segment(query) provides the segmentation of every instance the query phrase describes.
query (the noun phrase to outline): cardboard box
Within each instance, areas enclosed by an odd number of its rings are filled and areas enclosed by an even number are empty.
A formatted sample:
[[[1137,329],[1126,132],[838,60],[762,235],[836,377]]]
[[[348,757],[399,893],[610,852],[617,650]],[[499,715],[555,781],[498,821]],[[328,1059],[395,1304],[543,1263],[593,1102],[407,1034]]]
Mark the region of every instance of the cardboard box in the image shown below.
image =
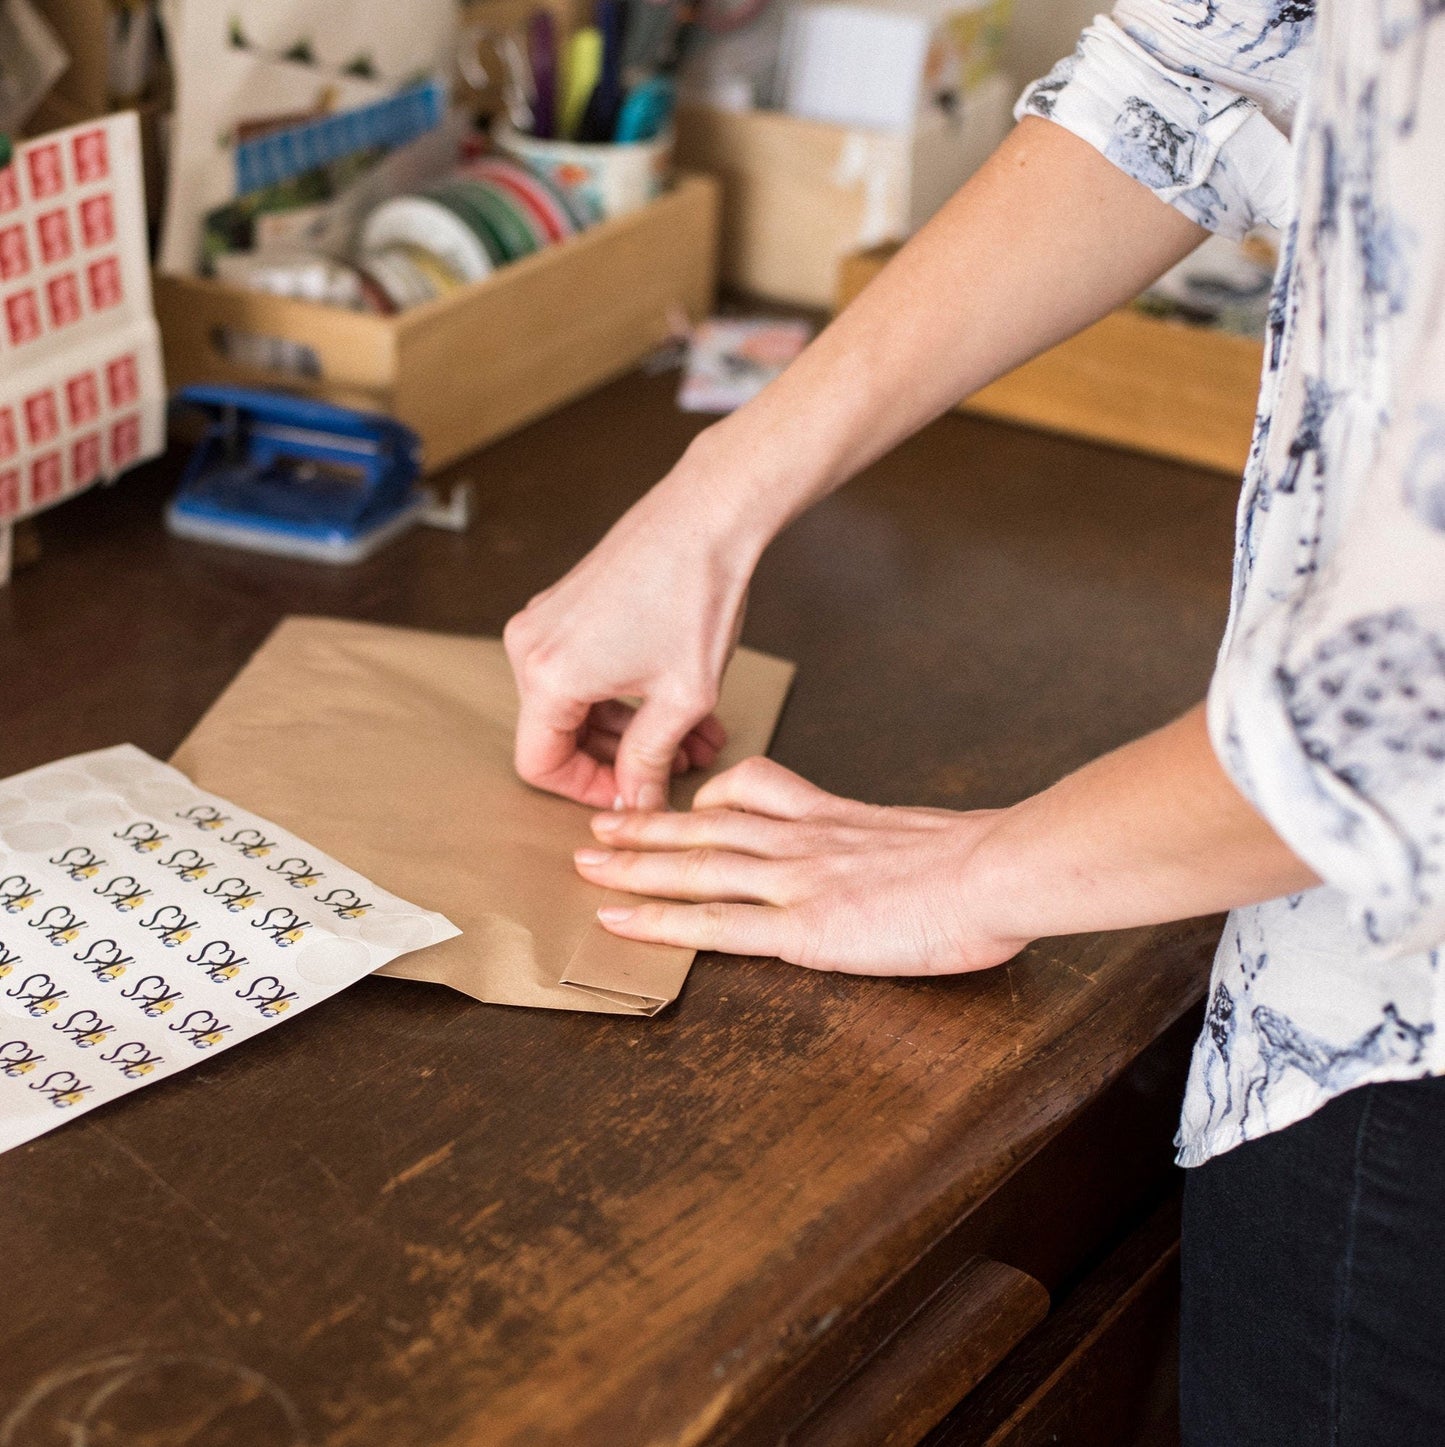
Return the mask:
[[[1010,110],[1016,88],[1006,77],[993,74],[970,91],[957,117],[931,110],[913,132],[897,134],[853,129],[772,111],[733,112],[697,105],[681,106],[677,122],[677,163],[686,169],[714,174],[723,184],[721,278],[728,286],[770,300],[825,307],[834,301],[841,258],[857,250],[910,235],[980,166],[1012,126]]]
[[[1186,462],[1240,477],[1249,451],[1263,359],[1260,341],[1180,322],[1157,319],[1133,309],[1119,310],[959,403],[964,410]],[[836,304],[840,310],[881,270],[896,248],[887,245],[848,257],[841,271]]]
[[[202,381],[280,387],[396,417],[420,433],[427,470],[435,470],[628,369],[670,336],[681,313],[695,321],[709,313],[715,292],[719,193],[711,178],[684,175],[675,188],[641,210],[608,222],[510,265],[452,295],[388,318],[230,288],[216,281],[157,275],[154,299],[164,341],[166,373],[173,388]],[[238,359],[271,353],[287,365],[279,370]]]

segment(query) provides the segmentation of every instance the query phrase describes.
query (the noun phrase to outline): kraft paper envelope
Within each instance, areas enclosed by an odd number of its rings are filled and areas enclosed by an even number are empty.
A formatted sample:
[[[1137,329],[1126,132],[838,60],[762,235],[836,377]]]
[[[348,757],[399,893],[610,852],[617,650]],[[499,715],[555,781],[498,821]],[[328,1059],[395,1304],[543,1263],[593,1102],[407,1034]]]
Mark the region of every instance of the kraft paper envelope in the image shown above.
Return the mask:
[[[381,973],[443,983],[485,1002],[651,1016],[678,996],[694,952],[620,940],[601,929],[594,911],[617,896],[587,883],[574,873],[572,851],[591,840],[588,809],[522,785],[511,767],[517,700],[511,671],[500,642],[328,619],[290,618],[281,623],[179,748],[172,762],[199,785],[286,827],[391,892],[449,917],[463,934],[389,964]],[[729,743],[714,772],[767,748],[794,671],[792,664],[741,648],[728,671],[718,712],[729,732]],[[691,776],[673,789],[675,803],[689,798],[702,776]]]

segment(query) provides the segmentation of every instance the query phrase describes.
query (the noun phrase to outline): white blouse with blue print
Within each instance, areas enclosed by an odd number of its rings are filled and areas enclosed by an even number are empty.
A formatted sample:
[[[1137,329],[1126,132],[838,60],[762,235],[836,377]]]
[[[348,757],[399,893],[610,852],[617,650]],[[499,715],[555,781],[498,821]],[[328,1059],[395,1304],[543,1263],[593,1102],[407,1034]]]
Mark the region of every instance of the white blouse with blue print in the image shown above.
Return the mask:
[[[1233,237],[1268,222],[1285,237],[1270,314],[1260,405],[1238,513],[1231,615],[1207,701],[1210,736],[1229,774],[1281,836],[1326,882],[1308,892],[1232,912],[1214,963],[1205,1027],[1195,1049],[1177,1144],[1186,1167],[1307,1116],[1337,1094],[1364,1083],[1445,1073],[1445,394],[1445,0],[1321,0],[1227,0],[1122,0],[1084,32],[1077,51],[1024,93],[1017,110],[1061,123],[1200,225]]]

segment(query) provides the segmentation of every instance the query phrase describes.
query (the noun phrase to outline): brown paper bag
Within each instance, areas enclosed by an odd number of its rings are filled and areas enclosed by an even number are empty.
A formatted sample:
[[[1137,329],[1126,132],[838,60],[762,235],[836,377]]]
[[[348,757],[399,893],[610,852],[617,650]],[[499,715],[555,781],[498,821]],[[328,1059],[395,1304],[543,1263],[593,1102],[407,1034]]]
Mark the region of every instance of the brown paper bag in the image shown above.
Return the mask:
[[[616,939],[596,923],[595,909],[618,896],[582,881],[572,866],[572,851],[591,840],[587,808],[529,789],[512,772],[512,750],[518,698],[500,642],[328,619],[293,618],[283,621],[183,743],[171,761],[197,784],[277,822],[404,899],[441,912],[463,930],[460,937],[400,958],[380,973],[444,983],[486,1002],[651,1016],[678,995],[694,952]],[[718,713],[730,734],[718,771],[767,747],[794,672],[792,664],[740,648],[726,678]],[[689,799],[702,778],[691,775],[674,799]]]

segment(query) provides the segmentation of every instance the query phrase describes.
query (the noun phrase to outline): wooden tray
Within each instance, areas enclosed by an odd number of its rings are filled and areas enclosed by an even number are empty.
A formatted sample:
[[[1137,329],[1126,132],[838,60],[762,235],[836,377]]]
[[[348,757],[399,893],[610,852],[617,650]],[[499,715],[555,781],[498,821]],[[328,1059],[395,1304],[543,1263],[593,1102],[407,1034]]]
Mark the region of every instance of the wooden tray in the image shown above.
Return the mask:
[[[1255,340],[1173,321],[1159,320],[1129,308],[1116,312],[966,399],[960,406],[969,411],[1191,463],[1239,477],[1248,455],[1262,366],[1262,344]],[[886,246],[852,254],[840,266],[837,306],[840,310],[874,277],[897,248]]]
[[[215,281],[157,275],[154,299],[163,337],[168,384],[174,388],[201,381],[280,387],[392,415],[421,434],[427,470],[435,470],[628,369],[672,334],[681,313],[696,321],[711,308],[716,280],[718,185],[709,177],[689,176],[644,209],[594,227],[578,237],[523,259],[452,295],[388,318],[231,288]],[[238,362],[221,350],[228,338],[283,339],[299,369],[280,370]]]

